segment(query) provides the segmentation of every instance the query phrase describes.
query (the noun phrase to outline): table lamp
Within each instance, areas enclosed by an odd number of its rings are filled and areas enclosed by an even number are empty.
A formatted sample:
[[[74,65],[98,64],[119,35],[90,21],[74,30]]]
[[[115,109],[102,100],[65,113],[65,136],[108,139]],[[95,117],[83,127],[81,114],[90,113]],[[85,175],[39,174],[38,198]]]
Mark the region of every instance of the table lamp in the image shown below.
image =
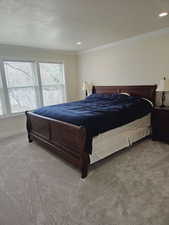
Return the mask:
[[[93,87],[92,83],[88,83],[87,81],[84,81],[82,87],[82,89],[85,94],[85,96],[87,96],[91,94],[92,94],[92,85]]]
[[[158,92],[162,92],[162,103],[160,107],[165,107],[164,103],[165,101],[165,92],[169,92],[169,79],[166,79],[165,77],[161,80],[160,81],[160,82],[158,86],[156,91]]]

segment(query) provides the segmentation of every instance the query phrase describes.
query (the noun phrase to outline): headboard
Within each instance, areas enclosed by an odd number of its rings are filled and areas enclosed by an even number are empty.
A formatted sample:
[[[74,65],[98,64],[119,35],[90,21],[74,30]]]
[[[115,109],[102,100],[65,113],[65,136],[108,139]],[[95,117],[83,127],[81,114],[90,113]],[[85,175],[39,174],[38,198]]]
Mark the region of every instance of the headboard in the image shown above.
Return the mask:
[[[135,85],[131,86],[93,86],[93,93],[103,93],[107,94],[118,93],[126,92],[133,96],[137,96],[146,98],[150,100],[155,104],[156,89],[157,85]]]

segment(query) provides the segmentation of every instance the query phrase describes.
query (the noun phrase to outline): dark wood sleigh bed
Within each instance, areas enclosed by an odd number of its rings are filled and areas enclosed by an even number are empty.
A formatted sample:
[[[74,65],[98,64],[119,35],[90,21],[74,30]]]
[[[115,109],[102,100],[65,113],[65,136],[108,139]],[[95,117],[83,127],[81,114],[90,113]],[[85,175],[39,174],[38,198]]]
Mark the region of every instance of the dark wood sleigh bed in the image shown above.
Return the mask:
[[[81,177],[84,178],[88,175],[88,169],[90,165],[90,157],[85,148],[86,144],[86,131],[84,127],[77,126],[72,124],[42,116],[33,113],[29,111],[26,112],[27,121],[27,125],[28,139],[30,143],[34,140],[57,152],[61,157],[72,164],[76,167],[81,171]],[[93,93],[120,93],[125,92],[130,93],[130,95],[143,97],[148,99],[155,103],[155,95],[156,85],[144,85],[140,86],[93,86]]]

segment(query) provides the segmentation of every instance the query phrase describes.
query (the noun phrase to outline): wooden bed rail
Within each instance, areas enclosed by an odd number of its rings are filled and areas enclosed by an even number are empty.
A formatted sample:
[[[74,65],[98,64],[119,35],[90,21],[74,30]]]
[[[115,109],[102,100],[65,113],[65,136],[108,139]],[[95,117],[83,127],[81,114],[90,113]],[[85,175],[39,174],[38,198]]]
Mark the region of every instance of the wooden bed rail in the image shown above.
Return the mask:
[[[81,177],[84,178],[86,177],[88,172],[88,168],[90,161],[89,155],[86,150],[86,129],[83,127],[60,121],[45,117],[38,115],[28,111],[25,112],[27,119],[27,125],[28,139],[31,143],[34,139],[58,153],[61,157],[68,161],[81,170]]]

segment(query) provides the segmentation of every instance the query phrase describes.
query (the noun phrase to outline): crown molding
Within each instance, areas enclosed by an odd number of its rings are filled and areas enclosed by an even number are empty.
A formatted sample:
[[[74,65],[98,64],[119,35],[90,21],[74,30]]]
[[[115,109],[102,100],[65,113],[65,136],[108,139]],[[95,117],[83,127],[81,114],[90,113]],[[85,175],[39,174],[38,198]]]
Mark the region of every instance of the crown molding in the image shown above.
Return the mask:
[[[86,54],[92,52],[98,51],[104,49],[113,47],[123,44],[128,43],[139,40],[145,39],[149,37],[151,37],[160,36],[165,34],[169,34],[169,27],[165,28],[155,31],[151,32],[149,32],[139,35],[135,36],[125,39],[118,41],[113,42],[103,45],[93,48],[86,50],[79,51],[77,54],[79,55]]]
[[[49,52],[53,54],[63,55],[67,56],[65,55],[77,55],[77,51],[75,50],[66,50],[58,49],[44,48],[38,47],[28,46],[18,45],[6,44],[0,43],[0,47],[2,50],[2,48],[6,49],[4,48],[13,49],[19,49],[24,50],[22,49],[36,51],[45,52]]]

